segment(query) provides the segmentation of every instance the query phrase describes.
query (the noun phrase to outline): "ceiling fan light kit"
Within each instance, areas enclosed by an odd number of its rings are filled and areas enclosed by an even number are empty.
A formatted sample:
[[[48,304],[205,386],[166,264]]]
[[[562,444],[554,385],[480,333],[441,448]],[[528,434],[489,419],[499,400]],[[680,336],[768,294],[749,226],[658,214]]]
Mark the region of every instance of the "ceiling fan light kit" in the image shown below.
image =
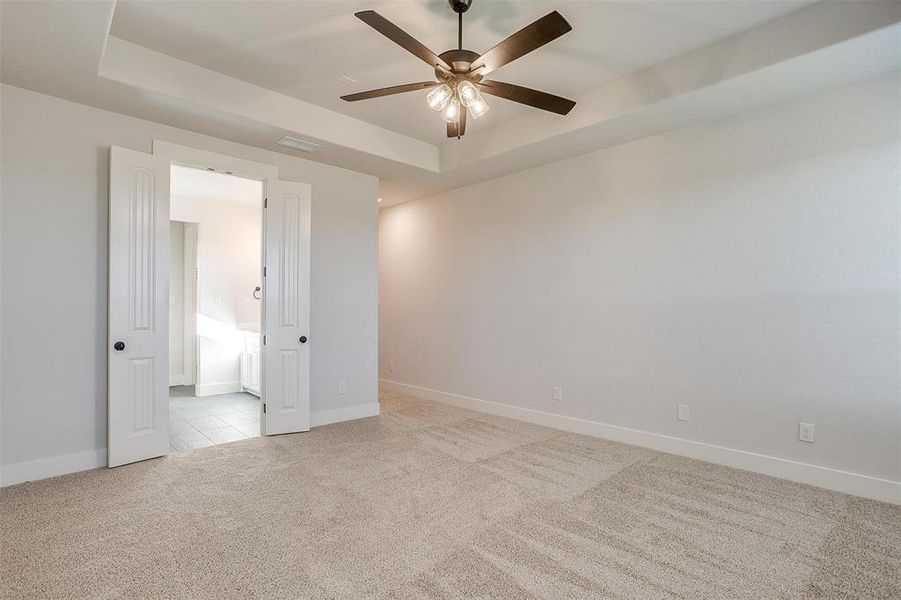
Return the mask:
[[[458,99],[454,97],[447,103],[442,112],[442,116],[447,123],[458,123],[460,116],[460,104]]]
[[[467,111],[476,119],[480,118],[483,115],[489,110],[489,106],[480,96],[471,102],[467,107]]]
[[[457,90],[460,100],[465,106],[469,107],[478,100],[480,100],[481,96],[474,84],[468,80],[463,80],[457,85]]]
[[[462,48],[463,32],[463,14],[471,7],[473,0],[448,0],[452,9],[458,16],[458,48],[437,55],[394,24],[372,10],[357,12],[355,16],[434,68],[436,81],[426,81],[383,88],[342,96],[343,100],[352,102],[423,89],[432,88],[425,98],[428,106],[441,114],[447,125],[447,136],[460,138],[465,134],[467,113],[477,120],[490,109],[481,93],[492,95],[565,116],[575,105],[574,101],[537,90],[485,78],[488,74],[561,36],[571,30],[569,23],[555,10],[510,36],[482,55]]]
[[[453,96],[453,90],[448,84],[442,84],[434,89],[427,95],[427,103],[434,111],[441,111],[448,103]]]

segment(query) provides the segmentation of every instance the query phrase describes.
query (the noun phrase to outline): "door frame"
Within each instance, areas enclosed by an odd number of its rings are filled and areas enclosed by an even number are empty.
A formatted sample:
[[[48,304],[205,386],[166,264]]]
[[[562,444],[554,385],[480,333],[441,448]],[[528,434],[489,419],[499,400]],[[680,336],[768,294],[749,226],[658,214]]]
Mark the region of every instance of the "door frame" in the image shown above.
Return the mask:
[[[179,380],[174,380],[170,371],[169,376],[170,387],[177,385],[192,386],[196,384],[197,376],[197,353],[196,315],[198,307],[197,302],[197,274],[196,270],[198,233],[199,223],[190,221],[174,221],[170,219],[170,223],[180,223],[183,228],[184,242],[182,260],[183,275],[182,280],[183,291],[180,310],[182,311],[183,319],[181,334],[182,342],[182,351],[180,359],[183,371],[183,377]],[[171,321],[172,314],[170,309],[169,316]],[[170,267],[173,262],[170,255]]]
[[[154,139],[152,147],[152,154],[169,160],[171,164],[195,168],[262,181],[262,201],[267,197],[269,180],[279,180],[279,170],[277,166],[253,161]],[[260,435],[265,435],[265,416],[264,412],[265,394],[265,359],[261,354],[260,425]],[[265,260],[266,234],[264,205],[262,203],[260,207],[262,217],[260,274],[262,274]],[[265,303],[261,303],[261,325],[266,322]],[[199,343],[196,347],[195,360],[199,372]],[[261,278],[264,287],[266,278]],[[195,370],[195,379],[198,374]]]
[[[200,224],[196,222],[189,222],[183,221],[184,229],[184,271],[183,284],[184,288],[183,309],[184,313],[183,330],[183,358],[185,381],[185,385],[196,385],[198,377],[198,343],[196,325],[196,317],[199,306],[198,302],[197,285],[198,276],[197,269],[198,245]],[[190,253],[189,250],[189,231],[190,233]]]

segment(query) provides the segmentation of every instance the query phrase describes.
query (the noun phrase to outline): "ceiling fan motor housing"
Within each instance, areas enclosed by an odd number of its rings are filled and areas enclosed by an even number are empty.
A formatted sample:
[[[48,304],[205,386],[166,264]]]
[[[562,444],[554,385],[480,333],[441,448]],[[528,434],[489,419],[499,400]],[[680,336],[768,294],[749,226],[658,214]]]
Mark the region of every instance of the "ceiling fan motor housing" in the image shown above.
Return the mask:
[[[456,49],[443,52],[438,56],[451,66],[453,74],[465,74],[469,73],[471,64],[481,55],[473,51],[462,49]],[[440,68],[436,68],[436,75],[441,82],[449,78]]]
[[[474,0],[448,0],[449,3],[453,11],[457,13],[465,13],[470,7],[473,1]]]

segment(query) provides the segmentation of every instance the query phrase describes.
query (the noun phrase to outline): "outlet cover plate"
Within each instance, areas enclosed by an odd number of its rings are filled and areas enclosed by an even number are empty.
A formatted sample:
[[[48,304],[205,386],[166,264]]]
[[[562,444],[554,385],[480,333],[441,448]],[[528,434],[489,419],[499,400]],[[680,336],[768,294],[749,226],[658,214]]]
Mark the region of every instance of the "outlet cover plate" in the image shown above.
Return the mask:
[[[815,439],[815,426],[816,425],[803,422],[799,423],[799,428],[798,439],[803,442],[814,443]]]

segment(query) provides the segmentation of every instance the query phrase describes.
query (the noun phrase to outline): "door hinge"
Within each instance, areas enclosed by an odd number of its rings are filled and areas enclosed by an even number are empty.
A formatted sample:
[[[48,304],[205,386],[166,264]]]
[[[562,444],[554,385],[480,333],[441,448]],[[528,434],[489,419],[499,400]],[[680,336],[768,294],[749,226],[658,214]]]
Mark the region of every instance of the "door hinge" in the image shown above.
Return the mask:
[[[264,198],[264,209],[267,208],[268,208],[268,198]]]
[[[266,335],[263,335],[263,345],[266,345]]]
[[[265,278],[267,274],[267,270],[266,266],[264,266],[263,271],[263,275]]]
[[[266,405],[267,404],[263,403],[263,413],[266,414]]]

